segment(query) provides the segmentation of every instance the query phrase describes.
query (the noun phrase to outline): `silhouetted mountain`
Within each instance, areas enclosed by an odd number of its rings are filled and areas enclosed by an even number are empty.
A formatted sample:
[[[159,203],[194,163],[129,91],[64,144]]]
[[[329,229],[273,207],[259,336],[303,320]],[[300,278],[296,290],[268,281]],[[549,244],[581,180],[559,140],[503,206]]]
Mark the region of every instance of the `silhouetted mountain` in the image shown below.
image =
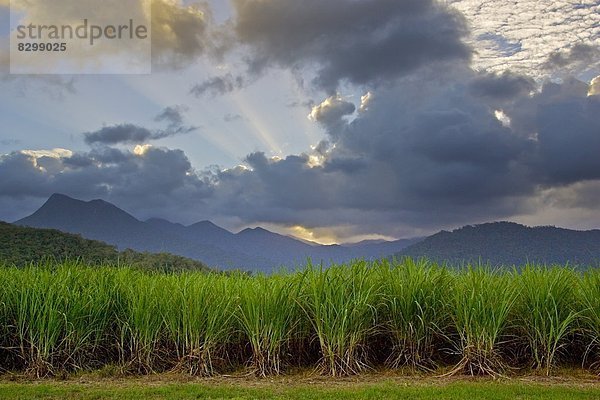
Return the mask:
[[[420,242],[408,247],[395,256],[425,257],[440,262],[447,262],[455,264],[461,264],[467,262],[481,262],[493,265],[522,265],[528,262],[547,264],[556,264],[563,265],[567,263],[580,266],[599,266],[600,260],[600,230],[584,231],[577,231],[553,227],[529,227],[514,223],[506,222],[498,222],[472,226],[467,226],[450,232],[442,231]]]
[[[400,250],[415,242],[410,240],[379,243],[367,243],[348,246],[324,246],[305,242],[271,232],[262,228],[246,229],[236,234],[221,228],[209,221],[203,221],[187,226],[162,219],[150,219],[143,222],[115,206],[102,200],[96,200],[85,202],[62,195],[55,194],[38,210],[30,216],[14,223],[26,226],[57,229],[66,232],[79,234],[90,239],[100,240],[116,246],[120,249],[130,248],[138,251],[159,252],[167,252],[202,261],[208,265],[224,269],[236,268],[250,270],[270,271],[283,266],[290,268],[300,265],[304,265],[309,258],[315,263],[345,262],[355,258],[373,259],[383,257]]]
[[[255,268],[263,263],[263,259],[255,259],[248,255],[224,250],[219,247],[189,239],[186,235],[186,228],[181,225],[171,223],[167,221],[154,220],[150,223],[141,222],[126,212],[111,204],[101,200],[95,200],[87,202],[74,199],[63,195],[56,194],[51,196],[42,207],[30,216],[15,222],[14,224],[40,228],[50,228],[71,233],[79,234],[86,238],[98,240],[117,246],[119,250],[132,249],[138,251],[157,253],[167,252],[201,261],[212,266],[224,268]]]
[[[210,271],[205,265],[198,261],[166,253],[157,254],[151,253],[140,253],[129,249],[119,253],[115,247],[99,241],[86,239],[78,235],[71,234],[52,229],[44,229],[18,226],[0,222],[0,262],[21,267],[33,263],[37,263],[47,260],[63,261],[68,260],[80,260],[87,263],[100,265],[105,263],[127,265],[145,269],[176,270],[191,270]]]

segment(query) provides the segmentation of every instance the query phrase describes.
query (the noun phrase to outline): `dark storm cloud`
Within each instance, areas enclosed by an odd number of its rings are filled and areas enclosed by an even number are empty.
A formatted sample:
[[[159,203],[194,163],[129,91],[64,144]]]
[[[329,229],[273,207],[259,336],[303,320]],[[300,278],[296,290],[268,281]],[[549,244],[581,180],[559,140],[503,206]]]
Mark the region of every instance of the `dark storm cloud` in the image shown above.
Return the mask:
[[[540,183],[551,186],[569,184],[587,180],[595,180],[600,179],[600,105],[600,96],[588,96],[588,85],[572,78],[561,84],[549,83],[544,86],[542,91],[532,97],[522,99],[509,111],[515,131],[522,135],[535,133],[536,153],[532,154],[537,168],[537,177]]]
[[[600,181],[600,102],[598,96],[587,96],[588,85],[575,81],[545,85],[540,92],[530,96],[530,80],[507,75],[493,76],[461,70],[441,78],[440,71],[433,71],[377,91],[367,111],[361,112],[351,123],[340,118],[352,109],[337,113],[327,125],[329,141],[321,143],[312,153],[272,160],[261,153],[252,154],[246,161],[249,169],[228,170],[218,177],[219,185],[212,204],[216,213],[230,212],[248,223],[265,221],[290,225],[333,226],[349,223],[361,234],[376,231],[394,235],[407,225],[420,228],[450,226],[510,217],[531,211],[531,201],[547,188],[559,189],[574,184],[588,185]],[[510,126],[498,120],[495,108],[501,100],[505,106],[504,110],[511,122]],[[510,90],[503,91],[495,87],[498,80],[508,82]],[[472,82],[487,83],[474,92]],[[358,221],[366,221],[362,232]]]
[[[439,71],[423,71],[417,79],[403,80],[375,92],[367,110],[357,113],[352,121],[342,117],[353,109],[341,98],[329,102],[332,119],[323,119],[327,111],[315,120],[326,121],[327,139],[307,153],[276,159],[259,152],[248,155],[244,161],[245,167],[209,172],[196,172],[183,152],[144,146],[136,149],[136,153],[105,147],[95,147],[89,152],[60,157],[34,156],[16,152],[1,158],[0,166],[0,194],[14,198],[33,198],[61,192],[87,199],[101,197],[147,216],[164,216],[181,221],[193,222],[202,218],[234,218],[242,224],[271,223],[312,227],[343,226],[354,234],[377,233],[395,235],[498,219],[535,212],[533,205],[541,197],[545,203],[552,192],[558,204],[589,208],[596,203],[592,198],[600,181],[600,162],[597,156],[600,145],[600,97],[587,95],[588,85],[574,80],[547,84],[533,95],[523,92],[504,102],[504,111],[510,123],[499,121],[496,116],[497,98],[473,93],[471,82],[490,77],[463,69],[441,76]]]
[[[244,78],[240,76],[234,76],[230,74],[225,74],[227,75],[213,77],[193,86],[190,93],[198,97],[208,94],[213,95],[211,96],[222,95],[240,89],[244,86]]]
[[[471,92],[473,95],[500,100],[509,100],[519,96],[527,94],[533,91],[536,87],[535,81],[531,78],[520,75],[516,75],[508,71],[501,74],[483,74],[475,78],[470,85]]]
[[[194,131],[198,127],[188,126],[184,126],[184,118],[182,114],[187,108],[179,106],[165,108],[155,119],[156,122],[163,122],[167,123],[167,128],[151,130],[143,127],[132,124],[121,124],[105,127],[93,132],[84,133],[84,139],[87,144],[91,145],[95,144],[110,145],[125,143],[130,143],[137,144],[144,143],[150,140],[156,140]]]
[[[0,198],[47,198],[53,193],[58,192],[84,199],[102,198],[137,211],[139,215],[155,216],[151,210],[162,209],[164,214],[174,218],[182,216],[175,211],[181,207],[191,210],[210,194],[211,188],[207,181],[196,175],[183,151],[150,147],[146,147],[143,152],[137,154],[116,149],[95,149],[88,153],[77,153],[72,156],[49,157],[16,152],[0,157],[0,174],[3,178],[0,183]],[[172,199],[177,199],[176,205]]]
[[[155,120],[168,126],[161,131],[125,123],[86,134],[86,142],[95,145],[90,151],[57,158],[16,152],[0,158],[0,187],[0,205],[3,198],[39,198],[58,191],[83,198],[101,197],[147,216],[162,216],[190,223],[203,218],[236,218],[241,224],[266,223],[312,227],[343,226],[354,234],[379,233],[391,235],[527,215],[538,199],[560,191],[562,204],[596,209],[600,166],[600,96],[588,96],[588,85],[571,79],[537,88],[531,79],[510,73],[497,74],[479,73],[469,68],[470,50],[461,42],[466,32],[461,18],[443,6],[430,0],[387,1],[383,0],[278,1],[234,0],[236,36],[246,47],[252,74],[276,65],[293,71],[316,72],[315,84],[331,96],[320,104],[311,104],[311,119],[326,129],[326,139],[307,153],[272,159],[260,151],[246,156],[244,165],[225,170],[197,172],[182,151],[139,146],[134,153],[105,146],[124,143],[141,144],[185,128],[181,107],[166,108]],[[228,74],[203,81],[190,90],[195,96],[224,94],[241,88],[252,78]],[[341,82],[364,86],[371,92],[366,108],[337,93]],[[553,62],[571,65],[587,57],[589,48],[574,48]]]
[[[250,71],[257,73],[268,67],[298,68],[316,65],[317,73],[314,83],[319,87],[333,93],[341,81],[347,81],[353,84],[370,84],[387,81],[407,74],[422,66],[441,61],[470,59],[471,50],[461,41],[467,32],[463,18],[439,3],[431,0],[412,0],[400,1],[378,0],[359,1],[345,0],[270,1],[250,0],[233,0],[236,12],[235,27],[238,40],[251,49],[249,57]]]

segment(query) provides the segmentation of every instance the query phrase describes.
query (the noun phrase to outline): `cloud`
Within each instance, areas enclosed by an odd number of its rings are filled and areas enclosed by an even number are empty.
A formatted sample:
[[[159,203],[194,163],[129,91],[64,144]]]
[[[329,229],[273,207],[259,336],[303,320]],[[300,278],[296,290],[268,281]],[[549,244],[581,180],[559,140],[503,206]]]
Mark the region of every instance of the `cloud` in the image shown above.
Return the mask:
[[[498,219],[517,219],[530,223],[559,213],[588,217],[586,224],[591,224],[591,209],[598,209],[594,197],[600,184],[600,162],[596,154],[600,146],[600,96],[588,96],[589,85],[573,79],[558,83],[547,83],[539,91],[512,90],[498,94],[494,85],[497,81],[522,82],[518,76],[491,75],[458,68],[452,71],[421,70],[418,77],[400,80],[373,93],[366,108],[349,119],[343,117],[354,112],[357,106],[340,95],[330,98],[314,109],[314,119],[325,127],[327,136],[319,145],[305,153],[272,159],[260,151],[247,155],[242,166],[224,170],[196,171],[182,151],[138,145],[131,152],[103,146],[87,152],[14,152],[0,159],[0,190],[3,198],[38,198],[59,191],[86,199],[100,197],[135,210],[142,216],[161,216],[188,223],[201,219],[228,220],[238,225],[265,224],[312,229],[330,228],[343,238],[374,233],[397,237],[423,234],[437,229]],[[176,111],[161,112],[161,122],[181,123]],[[145,137],[150,133],[133,129],[119,138],[135,136]],[[499,105],[511,124],[504,124],[497,115]],[[482,87],[487,90],[473,90],[474,81]]]
[[[227,122],[233,122],[244,121],[245,119],[242,115],[238,114],[234,114],[228,113],[223,118],[224,121]]]
[[[569,70],[586,68],[595,63],[600,59],[600,48],[591,45],[580,43],[578,43],[566,50],[559,50],[552,52],[544,66],[547,69],[552,70],[569,68]]]
[[[600,6],[596,0],[562,0],[544,1],[532,0],[504,1],[450,0],[449,4],[462,13],[469,22],[471,34],[468,40],[475,50],[473,64],[476,69],[500,73],[508,70],[542,80],[548,78],[557,73],[565,74],[566,64],[570,64],[567,73],[576,76],[590,69],[600,72],[600,58],[596,56],[587,63],[574,62],[583,56],[585,58],[592,53],[587,51],[588,47],[600,48]]]
[[[228,47],[228,35],[224,27],[217,27],[213,21],[210,4],[206,1],[198,1],[190,4],[181,1],[157,0],[152,0],[152,45],[153,67],[160,69],[176,69],[188,66],[200,57],[210,57],[216,59],[221,58]]]
[[[511,73],[505,70],[505,72],[496,74],[492,73],[483,74],[474,78],[470,85],[470,89],[471,93],[477,96],[486,97],[490,99],[505,100],[509,100],[519,96],[525,95],[535,90],[536,86],[535,81],[528,77]]]
[[[225,74],[227,75],[213,77],[206,80],[201,83],[194,85],[190,91],[190,93],[198,97],[204,96],[205,94],[209,94],[213,96],[226,94],[235,90],[241,89],[244,85],[245,79],[241,76],[234,76],[231,74]]]
[[[290,226],[300,225],[308,227],[344,226],[344,233],[378,233],[395,236],[426,229],[436,229],[536,213],[532,205],[549,190],[600,182],[600,162],[595,154],[600,147],[600,103],[595,96],[587,96],[588,85],[574,80],[560,84],[548,83],[538,92],[530,94],[530,80],[516,76],[494,76],[460,70],[446,73],[447,79],[436,79],[440,72],[423,73],[418,79],[408,79],[376,92],[370,101],[368,108],[351,121],[339,120],[349,110],[330,114],[336,123],[327,124],[328,139],[312,152],[273,160],[262,153],[251,154],[246,160],[247,168],[224,171],[218,177],[219,184],[210,203],[215,214],[229,213],[248,223],[268,222]],[[329,111],[338,109],[343,100],[336,97],[314,112],[321,118]],[[498,93],[494,84],[505,79],[515,84],[513,90]],[[498,119],[496,111],[500,103],[511,122],[508,126]],[[472,82],[483,83],[486,90],[472,90]]]
[[[385,81],[408,74],[425,65],[444,61],[469,59],[471,53],[469,48],[463,44],[462,39],[466,34],[465,21],[456,13],[436,2],[429,0],[392,1],[382,0],[355,1],[347,0],[311,0],[300,2],[289,0],[281,1],[233,0],[236,13],[235,26],[238,41],[250,49],[248,59],[251,72],[258,73],[269,67],[275,66],[293,69],[315,66],[316,70],[315,85],[333,94],[342,82],[364,85]]]
[[[165,130],[159,131],[154,134],[154,139],[162,138],[182,134],[189,133],[198,129],[198,127],[192,126],[184,126],[184,118],[183,114],[189,111],[189,107],[179,105],[177,106],[165,108],[159,115],[155,117],[155,122],[167,122],[168,126]]]
[[[164,215],[173,218],[182,218],[179,207],[183,206],[192,211],[189,216],[198,216],[198,206],[202,204],[202,199],[208,196],[212,190],[208,184],[195,174],[188,159],[182,151],[145,146],[141,151],[132,152],[106,148],[94,149],[88,153],[46,152],[14,152],[0,157],[0,176],[7,177],[0,182],[0,202],[17,198],[31,200],[37,198],[46,198],[53,193],[58,192],[84,199],[102,198],[116,203],[127,209],[136,210],[136,215],[143,216]]]
[[[471,51],[463,42],[466,34],[465,21],[447,8],[430,0],[388,1],[381,0],[281,1],[234,0],[235,18],[230,22],[247,57],[250,76],[229,73],[202,81],[190,90],[196,96],[224,94],[244,87],[250,79],[274,66],[313,76],[315,87],[327,92],[324,102],[301,104],[310,109],[310,118],[324,129],[325,140],[303,153],[273,158],[260,151],[248,155],[240,166],[222,170],[196,171],[183,151],[152,147],[148,141],[194,129],[184,125],[184,106],[166,108],[155,119],[164,129],[153,129],[131,124],[113,125],[85,134],[87,144],[94,144],[89,152],[13,152],[0,158],[0,193],[0,205],[8,198],[38,199],[58,191],[86,199],[100,197],[138,211],[141,216],[161,216],[188,223],[201,219],[226,219],[242,225],[265,223],[289,227],[302,226],[311,230],[329,228],[346,237],[375,233],[390,236],[411,236],[437,229],[498,219],[530,218],[529,222],[544,216],[571,213],[599,222],[596,199],[600,182],[600,99],[597,79],[589,85],[565,75],[597,61],[589,57],[592,47],[578,47],[564,42],[550,43],[529,59],[532,47],[541,37],[539,32],[499,30],[495,35],[485,34],[496,22],[474,29],[479,39],[494,42],[496,47],[480,54],[475,66],[488,65],[491,72],[473,70],[470,66]],[[180,53],[197,56],[213,46],[197,34],[210,31],[210,16],[191,12],[190,30],[181,31]],[[512,5],[524,15],[516,15],[509,5],[491,2],[480,5],[480,16],[497,9],[501,19],[533,20],[516,4]],[[533,78],[560,73],[564,79],[539,86]],[[359,100],[343,94],[349,87],[355,94],[368,92]],[[137,145],[128,151],[112,147],[119,144]],[[546,22],[560,18],[557,14],[539,16]],[[554,60],[550,68],[539,70],[549,58]],[[498,62],[483,63],[491,53]],[[559,2],[558,9],[570,10],[566,2]],[[516,65],[514,72],[506,71],[506,64]],[[521,74],[533,65],[530,75]],[[225,120],[238,120],[232,113]],[[581,8],[588,15],[591,8]]]
[[[330,126],[338,124],[342,122],[342,117],[353,114],[356,110],[356,106],[352,103],[345,100],[339,95],[329,97],[320,104],[313,107],[308,117],[313,121],[318,122],[326,126]]]
[[[152,67],[154,71],[160,71],[185,68],[191,65],[200,58],[221,59],[230,41],[226,26],[217,26],[212,19],[211,8],[207,1],[196,1],[192,3],[182,0],[128,0],[126,5],[128,17],[137,20],[147,20],[147,10],[151,9],[151,43]],[[49,24],[74,23],[85,18],[93,19],[96,24],[103,25],[113,24],[123,19],[123,2],[116,0],[105,1],[102,8],[95,7],[89,2],[77,0],[62,0],[61,6],[42,0],[15,0],[11,6],[15,9],[21,9],[24,20]],[[139,63],[146,63],[148,53],[134,46],[128,46],[124,43],[119,47],[100,44],[95,46],[93,54],[85,49],[79,50],[72,46],[69,50],[70,58],[79,57],[82,64],[93,65],[94,56],[101,62],[109,57],[115,57],[120,49],[125,52],[128,59],[139,59]],[[0,58],[2,73],[8,75],[9,60],[4,50],[8,53],[8,45],[2,44]],[[4,11],[9,6],[0,4],[0,20],[7,22],[1,26],[8,26],[9,13]],[[44,76],[28,76],[26,80],[47,80]],[[55,80],[49,82],[50,86],[58,84]],[[12,80],[23,80],[13,77]]]
[[[565,185],[587,180],[600,179],[600,158],[597,154],[600,147],[600,98],[596,96],[588,96],[589,86],[575,79],[571,79],[561,84],[547,83],[540,92],[531,98],[525,98],[515,104],[513,109],[508,111],[511,118],[511,123],[518,135],[533,135],[536,145],[536,152],[531,158],[535,162],[538,182],[545,185]]]
[[[184,126],[184,119],[182,113],[187,110],[184,106],[166,107],[155,119],[156,122],[166,122],[168,125],[166,129],[159,129],[151,130],[143,127],[128,123],[115,125],[104,127],[96,131],[84,133],[84,139],[86,143],[90,145],[97,144],[107,145],[143,143],[152,140],[156,140],[194,131],[198,127],[188,126]]]
[[[600,76],[598,76],[591,81],[590,86],[588,93],[589,96],[595,96],[600,95]]]
[[[152,138],[154,134],[148,129],[131,124],[121,124],[102,128],[94,132],[84,133],[86,144],[106,144],[110,145],[122,143],[142,143]]]

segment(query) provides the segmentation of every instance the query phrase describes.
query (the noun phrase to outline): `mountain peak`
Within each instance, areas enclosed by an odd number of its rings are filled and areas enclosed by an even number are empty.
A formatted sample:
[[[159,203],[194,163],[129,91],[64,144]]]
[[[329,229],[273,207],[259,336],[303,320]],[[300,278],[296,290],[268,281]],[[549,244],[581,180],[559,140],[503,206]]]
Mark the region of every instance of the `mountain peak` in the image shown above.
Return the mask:
[[[55,193],[50,196],[46,202],[42,207],[51,206],[64,205],[68,204],[70,205],[77,204],[81,206],[87,205],[98,206],[110,207],[119,208],[112,204],[105,201],[101,199],[95,199],[87,202],[82,200],[76,199],[64,194],[59,193]]]
[[[102,200],[84,201],[72,198],[63,194],[56,193],[51,195],[44,205],[31,215],[14,223],[32,227],[47,228],[45,227],[54,228],[69,232],[80,233],[83,227],[96,227],[114,224],[118,225],[125,224],[140,223],[137,219],[123,210],[112,204]]]
[[[49,197],[48,201],[53,201],[72,200],[76,200],[66,195],[59,193],[54,193]]]
[[[249,235],[253,234],[270,235],[274,235],[281,236],[277,234],[267,230],[261,227],[257,227],[255,228],[247,228],[239,232],[238,235]]]
[[[193,227],[213,227],[220,228],[219,226],[208,220],[204,220],[193,224],[189,226],[190,228]]]
[[[70,197],[64,194],[58,193],[53,193],[47,200],[42,207],[42,208],[48,206],[54,206],[64,204],[83,203],[83,201]]]

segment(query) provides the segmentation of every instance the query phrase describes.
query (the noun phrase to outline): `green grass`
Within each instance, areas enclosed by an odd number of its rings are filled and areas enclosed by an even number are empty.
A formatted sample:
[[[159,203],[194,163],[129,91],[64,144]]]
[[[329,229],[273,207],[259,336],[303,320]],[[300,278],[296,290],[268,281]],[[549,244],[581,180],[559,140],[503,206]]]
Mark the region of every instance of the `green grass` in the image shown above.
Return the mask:
[[[282,372],[282,358],[289,353],[289,345],[300,332],[301,311],[298,302],[300,286],[298,280],[291,280],[281,276],[260,276],[253,279],[251,278],[241,279],[237,288],[240,294],[240,300],[237,314],[241,331],[251,347],[252,353],[251,363],[257,376],[277,375]]]
[[[503,365],[498,345],[507,331],[510,315],[517,296],[517,290],[512,275],[481,269],[469,269],[455,279],[452,303],[451,307],[453,323],[457,332],[454,346],[461,359],[452,373],[465,371],[473,375],[482,373],[492,375],[502,373]]]
[[[586,350],[586,358],[591,358],[591,364],[593,368],[597,368],[600,363],[600,358],[598,355],[598,349],[600,346],[600,270],[590,270],[585,275],[580,284],[578,297],[580,302],[579,309],[582,310],[579,321],[581,331],[584,332]]]
[[[378,322],[382,334],[390,339],[392,346],[391,351],[386,360],[386,365],[392,368],[407,366],[428,370],[434,367],[433,361],[435,350],[435,343],[450,321],[449,314],[450,309],[447,296],[451,289],[451,277],[447,270],[429,265],[424,259],[417,262],[407,259],[401,264],[391,265],[387,260],[377,264],[376,269],[379,281],[378,285],[381,293],[381,302]]]
[[[586,307],[577,309],[577,289],[581,282],[581,277],[576,275],[572,270],[564,268],[541,268],[528,266],[522,273],[517,281],[520,286],[519,307],[520,307],[518,324],[523,336],[527,339],[528,349],[532,352],[533,366],[550,374],[550,369],[554,367],[563,350],[568,344],[567,339],[574,331],[579,313],[583,312]]]
[[[377,288],[377,282],[367,264],[363,262],[358,262],[350,267],[340,266],[334,266],[326,270],[310,267],[306,270],[303,285],[304,292],[301,300],[302,306],[314,330],[314,334],[319,344],[321,352],[321,368],[324,373],[334,376],[353,374],[358,373],[366,368],[366,342],[368,338],[376,330]]]
[[[478,266],[457,270],[408,259],[395,262],[356,262],[326,269],[312,266],[294,273],[252,277],[244,274],[209,274],[202,272],[147,272],[125,267],[94,267],[76,263],[32,265],[26,268],[0,267],[0,371],[11,371],[35,377],[49,377],[113,367],[122,372],[142,375],[172,371],[197,376],[217,376],[244,369],[247,373],[265,377],[286,374],[300,368],[313,369],[330,376],[358,375],[374,369],[426,369],[440,374],[497,375],[533,368],[550,375],[554,368],[578,364],[596,372],[600,358],[600,273],[592,269],[583,275],[565,267],[527,266],[520,271],[496,272]]]
[[[217,356],[222,344],[230,342],[235,329],[232,323],[235,313],[235,308],[239,297],[231,294],[238,288],[233,286],[231,280],[221,275],[213,274],[207,276],[203,279],[195,279],[195,273],[185,273],[181,275],[169,276],[164,283],[162,297],[164,304],[162,308],[162,316],[166,332],[164,339],[173,343],[177,356],[179,369],[186,371],[193,375],[204,375],[209,376],[214,374],[214,366],[213,359]]]
[[[375,382],[354,383],[350,382],[324,383],[301,383],[279,382],[265,384],[209,382],[191,383],[137,382],[103,382],[82,384],[73,382],[9,383],[0,383],[0,398],[5,399],[131,399],[149,400],[160,399],[329,399],[409,399],[422,400],[445,399],[449,400],[476,399],[496,400],[529,399],[561,400],[572,399],[600,399],[600,389],[598,385],[526,383],[522,382],[466,381],[434,382],[430,380],[426,382],[404,381],[389,379],[383,379]]]

